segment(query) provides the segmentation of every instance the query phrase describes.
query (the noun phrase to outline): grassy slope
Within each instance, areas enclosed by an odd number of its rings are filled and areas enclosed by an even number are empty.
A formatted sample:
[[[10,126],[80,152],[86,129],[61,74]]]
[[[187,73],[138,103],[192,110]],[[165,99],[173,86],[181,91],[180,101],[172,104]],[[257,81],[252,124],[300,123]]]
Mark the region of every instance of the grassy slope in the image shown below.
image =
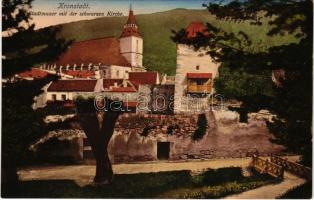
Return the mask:
[[[241,23],[221,21],[216,20],[214,16],[209,14],[206,10],[198,10],[176,9],[168,11],[150,14],[144,14],[136,16],[139,27],[144,39],[144,65],[150,70],[156,70],[162,73],[173,74],[175,73],[176,61],[176,45],[171,41],[170,37],[172,34],[171,30],[178,30],[187,26],[190,22],[195,21],[209,22],[228,31],[237,33],[240,29],[252,37],[254,42],[269,46],[278,45],[289,42],[294,40],[292,36],[280,37],[265,37],[266,34],[270,27],[268,25],[260,26],[253,26],[248,23]],[[119,37],[124,23],[126,22],[126,17],[105,17],[92,20],[88,20],[70,23],[62,25],[62,30],[61,35],[66,38],[78,41],[109,36],[114,36]]]

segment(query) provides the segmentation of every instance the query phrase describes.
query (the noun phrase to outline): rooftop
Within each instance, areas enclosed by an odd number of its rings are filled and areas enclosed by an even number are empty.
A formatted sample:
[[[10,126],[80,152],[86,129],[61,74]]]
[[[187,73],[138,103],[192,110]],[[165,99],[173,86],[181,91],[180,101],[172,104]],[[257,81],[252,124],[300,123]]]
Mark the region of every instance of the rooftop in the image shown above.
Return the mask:
[[[137,22],[136,24],[136,19],[132,9],[130,9],[128,18],[127,22],[124,26],[124,28],[120,37],[120,38],[124,37],[135,36],[137,37],[141,37],[141,35],[138,29]]]
[[[207,79],[212,78],[212,73],[187,73],[187,78],[194,79]]]
[[[133,83],[138,87],[139,84],[157,84],[158,80],[158,73],[156,72],[129,72],[129,80]]]
[[[49,92],[53,91],[54,92],[64,92],[68,91],[79,92],[93,92],[96,84],[96,80],[57,80],[59,81],[52,82],[48,88],[47,91]]]
[[[73,43],[65,53],[63,53],[55,63],[60,66],[74,65],[75,64],[79,66],[82,64],[87,65],[91,64],[90,63],[98,65],[99,63],[105,65],[113,65],[126,66],[131,67],[130,63],[120,54],[120,45],[118,40],[114,37],[105,37],[103,38],[95,39],[78,42]]]
[[[193,38],[197,36],[197,33],[201,33],[205,35],[206,35],[209,33],[206,31],[207,27],[203,24],[205,23],[199,22],[191,22],[186,29],[187,34],[187,38]]]
[[[61,72],[64,73],[64,74],[79,78],[90,78],[95,76],[95,72],[94,71],[84,70],[69,70]]]
[[[31,69],[17,74],[18,77],[23,78],[29,78],[38,79],[46,77],[48,74],[48,72],[42,70],[37,68],[31,68]]]

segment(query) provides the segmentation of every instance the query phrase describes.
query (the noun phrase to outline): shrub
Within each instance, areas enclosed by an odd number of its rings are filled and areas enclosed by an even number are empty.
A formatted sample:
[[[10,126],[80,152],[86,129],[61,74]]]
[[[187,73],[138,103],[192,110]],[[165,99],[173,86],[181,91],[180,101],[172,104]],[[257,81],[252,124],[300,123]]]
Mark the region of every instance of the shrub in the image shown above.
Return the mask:
[[[167,133],[168,135],[172,135],[173,134],[173,130],[175,129],[179,129],[180,128],[177,124],[175,125],[171,125],[167,127]]]
[[[203,138],[203,137],[206,133],[207,129],[207,121],[206,116],[205,114],[201,114],[199,115],[198,116],[198,120],[197,122],[198,128],[197,128],[192,136],[192,139],[195,140],[199,140]]]
[[[155,129],[157,127],[155,126],[146,126],[146,128],[145,126],[143,130],[141,134],[140,132],[140,135],[145,137],[148,136],[149,132],[151,129]]]
[[[304,184],[294,188],[290,190],[278,198],[283,199],[311,199],[312,195],[312,183],[313,182],[309,181]]]
[[[94,97],[85,98],[81,96],[78,96],[75,100],[76,108],[78,113],[86,113],[95,112],[96,110],[95,106],[94,105]]]
[[[228,167],[226,168],[212,169],[208,169],[208,170],[201,174],[196,177],[198,184],[203,185],[218,185],[225,182],[234,181],[238,181],[243,179],[243,178],[240,167]]]

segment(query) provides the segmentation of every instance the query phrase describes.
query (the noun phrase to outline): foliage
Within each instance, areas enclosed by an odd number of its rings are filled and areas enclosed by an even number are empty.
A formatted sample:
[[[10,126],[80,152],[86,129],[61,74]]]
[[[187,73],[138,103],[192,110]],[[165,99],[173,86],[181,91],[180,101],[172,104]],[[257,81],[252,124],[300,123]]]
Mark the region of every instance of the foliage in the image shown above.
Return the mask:
[[[58,28],[54,28],[38,31],[34,31],[35,25],[30,22],[30,15],[29,10],[32,0],[18,0],[14,1],[10,0],[4,0],[2,3],[2,30],[3,34],[2,41],[2,48],[3,52],[2,60],[3,66],[2,71],[3,77],[9,77],[18,72],[24,71],[32,67],[36,64],[41,64],[39,63],[50,61],[57,58],[61,52],[65,50],[70,41],[66,41],[61,38],[57,38],[57,35],[60,30]]]
[[[216,93],[221,94],[228,99],[239,99],[245,96],[249,96],[249,97],[262,94],[266,96],[272,96],[273,88],[271,78],[271,70],[265,71],[260,74],[256,74],[248,73],[245,69],[241,68],[232,70],[227,66],[222,64],[219,68],[219,78],[214,80],[214,86]]]
[[[62,135],[55,135],[49,138],[45,137],[41,138],[42,142],[36,143],[33,148],[32,151],[34,157],[32,163],[37,165],[40,164],[49,164],[56,165],[73,164],[71,165],[81,163],[78,159],[76,154],[74,154],[64,153],[64,150],[68,152],[76,148],[79,148],[79,144],[73,141],[74,140],[72,139],[77,137],[77,135],[72,135],[66,136],[67,133],[66,133]],[[73,148],[71,149],[69,151],[69,148]]]
[[[73,125],[70,123],[77,123],[77,118],[76,116],[72,118],[68,118],[63,121],[61,120],[59,120],[55,122],[51,122],[47,124],[46,125],[46,129],[47,131],[51,131],[61,129],[73,129]]]
[[[207,126],[207,119],[205,114],[200,114],[199,116],[198,114],[197,128],[192,136],[193,141],[194,140],[198,140],[202,139],[205,134],[206,134]]]
[[[309,181],[305,183],[290,190],[279,197],[278,199],[311,199],[312,197],[312,183],[313,182]]]
[[[218,185],[223,183],[226,182],[238,181],[242,179],[243,178],[241,170],[241,168],[231,167],[227,167],[225,168],[213,169],[209,169],[197,177],[199,179],[199,183],[201,184],[212,185]]]
[[[68,108],[64,107],[64,102],[62,101],[56,101],[52,103],[48,103],[44,108],[39,108],[40,112],[44,113],[44,115],[62,115],[73,114],[75,113],[75,109],[73,108]]]
[[[3,77],[9,77],[15,73],[28,69],[37,63],[55,58],[65,48],[66,44],[64,40],[60,39],[56,40],[57,29],[47,30],[41,33],[34,31],[35,25],[29,22],[29,10],[32,0],[4,0],[2,3],[2,28],[3,34],[2,41],[3,47],[2,66],[2,73]],[[32,110],[33,98],[41,92],[41,88],[46,84],[55,79],[55,77],[51,76],[43,80],[8,82],[2,85],[3,96],[2,107],[3,120],[2,135],[2,152],[5,156],[9,156],[12,161],[20,163],[26,160],[21,158],[26,153],[25,148],[29,142],[36,138],[40,135],[44,133],[44,126],[41,113]],[[31,54],[28,51],[35,47],[41,47],[41,49]]]
[[[167,193],[168,194],[161,196],[163,197],[181,199],[199,199],[203,198],[208,199],[214,199],[222,197],[233,194],[239,193],[259,187],[265,185],[265,182],[261,181],[256,181],[254,182],[245,183],[229,182],[225,183],[221,185],[210,186],[194,189],[196,188],[190,189],[181,189],[173,192]]]
[[[110,185],[97,187],[97,186],[90,185],[83,187],[78,186],[72,181],[63,180],[45,181],[25,181],[21,183],[21,185],[14,190],[10,197],[22,197],[27,198],[31,197],[68,198],[148,198],[196,198],[200,194],[206,197],[213,197],[217,198],[232,194],[249,190],[257,187],[275,182],[274,178],[262,176],[255,174],[251,178],[240,177],[239,168],[223,168],[219,170],[210,170],[210,172],[204,172],[208,175],[201,174],[196,176],[191,176],[190,171],[172,171],[152,173],[126,174],[115,174],[115,181]],[[233,181],[226,180],[217,185],[213,185],[198,181],[207,177],[217,177],[217,173],[222,174],[227,171]]]
[[[85,98],[81,96],[78,96],[75,100],[76,108],[78,113],[85,113],[96,112],[95,103],[95,97],[91,97]]]
[[[32,110],[33,98],[41,92],[41,88],[50,81],[54,79],[52,76],[42,80],[11,82],[11,78],[15,73],[27,70],[37,64],[55,59],[66,47],[69,43],[62,39],[57,37],[58,29],[52,29],[39,32],[34,30],[35,25],[30,23],[30,15],[29,10],[32,0],[2,0],[2,76],[7,82],[3,83],[2,88],[2,121],[2,178],[2,190],[5,187],[13,187],[8,184],[17,184],[18,179],[15,166],[24,164],[32,159],[27,159],[28,155],[27,146],[41,135],[45,133],[44,123],[40,112]]]
[[[176,125],[171,125],[167,127],[167,133],[168,135],[172,135],[174,130],[175,129],[179,129],[180,128],[179,125],[175,124]]]
[[[313,34],[312,1],[308,0],[297,1],[291,0],[284,1],[270,0],[266,1],[252,0],[219,3],[210,3],[205,6],[210,13],[215,15],[217,19],[232,22],[239,24],[248,23],[255,27],[270,27],[264,33],[264,40],[259,44],[254,42],[254,37],[241,28],[236,32],[231,33],[211,23],[207,24],[208,35],[199,34],[195,39],[188,40],[184,30],[177,32],[173,37],[173,41],[193,45],[196,49],[202,47],[210,47],[208,54],[217,62],[222,63],[220,77],[216,79],[214,85],[219,93],[230,98],[234,98],[242,102],[241,107],[232,109],[239,112],[241,121],[247,121],[247,113],[267,109],[276,115],[273,123],[268,123],[269,130],[276,136],[275,142],[287,146],[290,150],[303,155],[303,164],[310,165],[312,157],[311,152],[312,144],[311,140],[312,136],[311,130],[312,116],[312,54]],[[266,38],[283,37],[288,34],[293,35],[297,43],[269,45],[259,45],[267,43]],[[281,86],[270,85],[270,78],[272,70],[284,70],[285,75],[279,78]]]
[[[144,126],[142,133],[140,133],[140,135],[145,137],[148,136],[150,130],[155,129],[156,129],[156,126],[146,126],[145,128]]]
[[[3,98],[2,99],[2,111],[3,115],[2,136],[2,154],[7,155],[11,155],[11,161],[17,164],[22,164],[29,159],[28,158],[27,152],[28,145],[40,136],[42,136],[46,131],[45,125],[43,121],[43,114],[39,111],[34,111],[31,107],[33,100],[34,96],[35,96],[42,92],[41,89],[44,85],[55,79],[55,77],[49,77],[41,80],[27,81],[21,81],[14,83],[3,84],[2,91]]]

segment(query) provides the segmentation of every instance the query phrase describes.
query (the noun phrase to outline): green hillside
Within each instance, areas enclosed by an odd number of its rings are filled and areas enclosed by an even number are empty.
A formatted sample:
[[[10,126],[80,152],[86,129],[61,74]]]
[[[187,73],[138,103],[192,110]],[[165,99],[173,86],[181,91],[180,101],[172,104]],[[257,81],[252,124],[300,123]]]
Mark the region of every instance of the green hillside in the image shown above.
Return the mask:
[[[145,67],[149,70],[154,70],[171,75],[175,74],[176,60],[176,45],[171,41],[170,37],[172,34],[171,30],[178,30],[187,26],[190,22],[195,21],[209,22],[230,32],[231,31],[236,33],[240,30],[244,31],[254,39],[254,42],[260,43],[267,46],[271,46],[294,41],[292,36],[265,37],[266,34],[270,27],[266,26],[254,26],[247,23],[241,23],[221,21],[217,20],[205,10],[198,10],[176,9],[168,11],[150,14],[142,14],[136,16],[140,31],[144,39],[144,58],[143,62]],[[61,25],[61,36],[68,39],[72,39],[79,41],[107,36],[114,36],[119,37],[123,26],[126,21],[127,17],[107,17],[70,23]]]

